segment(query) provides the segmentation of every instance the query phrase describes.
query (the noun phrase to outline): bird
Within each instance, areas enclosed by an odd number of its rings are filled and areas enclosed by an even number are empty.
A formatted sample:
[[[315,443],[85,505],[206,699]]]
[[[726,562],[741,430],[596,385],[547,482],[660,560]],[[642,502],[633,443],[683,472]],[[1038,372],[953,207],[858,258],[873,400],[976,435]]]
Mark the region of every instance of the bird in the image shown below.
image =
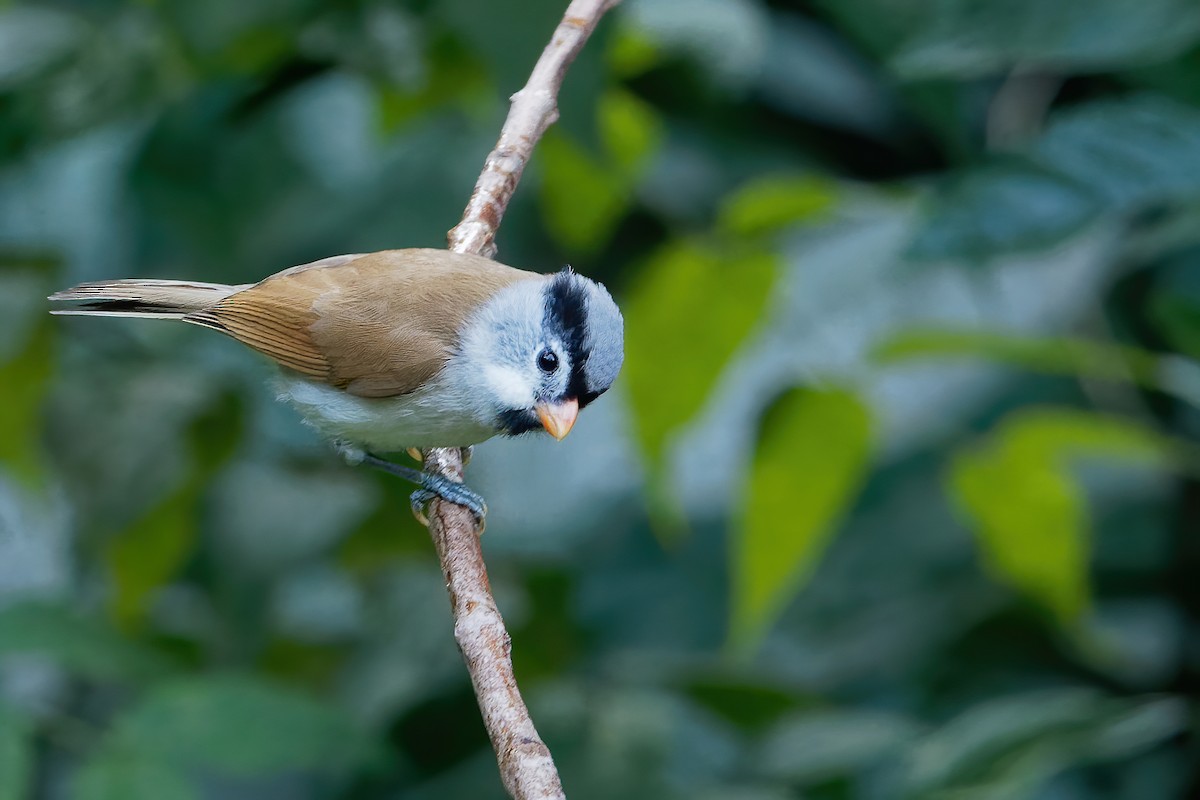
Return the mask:
[[[52,314],[170,319],[218,331],[263,354],[277,365],[277,393],[352,464],[367,463],[419,484],[411,499],[416,516],[435,495],[470,508],[482,528],[487,506],[482,497],[454,480],[394,463],[378,454],[438,447],[468,448],[498,435],[515,436],[541,430],[561,441],[574,427],[579,411],[605,393],[618,377],[624,358],[624,325],[621,311],[605,287],[568,267],[550,275],[518,269],[480,256],[427,247],[335,256],[282,270],[254,284],[232,285],[175,280],[125,279],[85,283],[51,294]]]

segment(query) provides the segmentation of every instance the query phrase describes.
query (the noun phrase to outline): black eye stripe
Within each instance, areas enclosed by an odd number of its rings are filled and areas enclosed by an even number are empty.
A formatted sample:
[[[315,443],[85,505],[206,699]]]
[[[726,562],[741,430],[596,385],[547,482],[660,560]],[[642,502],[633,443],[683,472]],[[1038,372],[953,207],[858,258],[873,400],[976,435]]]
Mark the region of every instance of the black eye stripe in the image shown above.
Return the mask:
[[[586,335],[586,295],[584,286],[568,267],[555,275],[551,280],[546,297],[545,323],[548,330],[558,335],[562,342],[571,366],[566,392],[569,397],[581,398],[588,393],[584,368],[589,352],[585,345]]]

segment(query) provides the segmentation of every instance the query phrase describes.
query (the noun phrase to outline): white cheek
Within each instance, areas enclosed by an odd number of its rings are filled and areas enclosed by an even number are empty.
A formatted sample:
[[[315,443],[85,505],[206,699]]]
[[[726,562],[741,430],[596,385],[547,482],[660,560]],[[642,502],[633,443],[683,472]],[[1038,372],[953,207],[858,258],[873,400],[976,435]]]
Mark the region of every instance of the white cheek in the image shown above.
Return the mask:
[[[484,381],[498,401],[503,405],[509,408],[524,408],[532,405],[534,392],[527,378],[519,371],[510,367],[490,365],[484,368]]]

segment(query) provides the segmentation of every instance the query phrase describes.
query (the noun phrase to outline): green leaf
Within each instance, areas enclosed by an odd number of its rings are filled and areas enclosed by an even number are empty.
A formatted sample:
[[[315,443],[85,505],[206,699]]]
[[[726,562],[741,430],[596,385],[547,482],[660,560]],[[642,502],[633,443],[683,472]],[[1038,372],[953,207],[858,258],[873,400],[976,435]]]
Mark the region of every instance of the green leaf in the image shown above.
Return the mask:
[[[24,719],[12,711],[0,706],[0,800],[25,800],[30,794],[32,782],[34,759],[30,727]]]
[[[199,533],[200,499],[205,487],[238,448],[241,435],[242,408],[237,396],[221,395],[192,420],[188,428],[187,442],[193,464],[183,485],[119,535],[107,541],[104,555],[112,581],[109,597],[109,612],[117,624],[130,631],[142,624],[146,611],[146,600],[178,573],[191,553]]]
[[[30,602],[10,606],[0,610],[0,656],[15,653],[42,655],[74,673],[96,679],[143,680],[160,676],[170,671],[170,662],[156,652],[122,638],[99,620],[87,620],[60,606]]]
[[[854,394],[837,390],[819,391],[801,388],[785,393],[764,415],[759,444],[750,469],[742,524],[733,540],[732,641],[743,648],[757,643],[783,607],[814,569],[839,520],[853,500],[867,472],[870,449],[870,413]]]
[[[905,78],[971,78],[1005,71],[1017,66],[1033,70],[1039,67],[1069,72],[1110,68],[1163,61],[1183,51],[1200,36],[1200,10],[1189,0],[1146,0],[1132,4],[1122,0],[1059,0],[1049,3],[1038,0],[1006,0],[1002,2],[979,2],[975,0],[948,0],[937,5],[917,4],[937,12],[927,17],[927,25],[895,55],[892,65]]]
[[[236,451],[242,431],[242,409],[235,395],[224,394],[191,421],[188,432],[188,447],[194,464],[184,484],[119,535],[109,540],[104,554],[112,579],[109,609],[114,620],[127,630],[139,627],[147,609],[147,599],[176,574],[192,551],[199,532],[200,504],[203,491],[212,478]]]
[[[551,131],[543,140],[539,149],[544,168],[540,194],[545,223],[552,236],[566,249],[586,254],[594,251],[609,239],[630,203],[630,188],[627,180],[559,131]]]
[[[1045,134],[1037,143],[1031,155],[1044,166],[1070,178],[1077,185],[1085,187],[1111,207],[1123,211],[1163,202],[1200,199],[1200,110],[1157,96],[1142,95],[1094,102],[1076,107],[1055,116]]]
[[[773,233],[800,222],[811,221],[824,215],[836,201],[836,188],[831,182],[811,176],[771,176],[753,180],[740,187],[723,201],[718,218],[718,229],[736,236],[755,236]]]
[[[37,323],[24,346],[14,357],[0,363],[0,386],[4,387],[4,400],[0,405],[0,465],[28,484],[37,484],[42,478],[44,467],[41,440],[42,411],[54,361],[54,334],[52,320],[48,318]]]
[[[158,686],[118,720],[115,731],[116,743],[125,749],[169,763],[199,767],[233,775],[247,775],[286,769],[337,774],[362,766],[376,756],[374,741],[337,708],[277,685],[247,677],[219,676],[183,679]]]
[[[778,724],[799,705],[808,705],[813,699],[795,694],[785,687],[762,681],[760,676],[740,673],[734,664],[734,670],[719,667],[715,670],[690,675],[686,686],[687,696],[705,710],[745,731],[759,734]]]
[[[1008,452],[1029,453],[1031,457],[1064,463],[1084,457],[1116,458],[1145,465],[1163,466],[1173,454],[1170,443],[1152,431],[1129,421],[1076,410],[1047,408],[1026,410],[1006,420],[998,436],[1000,446]]]
[[[173,768],[159,762],[120,752],[102,751],[83,766],[75,777],[70,796],[72,800],[198,800],[200,795],[187,779]]]
[[[188,427],[188,445],[197,466],[192,478],[198,485],[191,490],[198,492],[201,486],[211,480],[230,460],[241,444],[244,431],[244,416],[243,399],[234,393],[225,392],[220,395],[193,418]]]
[[[952,466],[951,486],[973,522],[988,564],[994,573],[1052,611],[1063,625],[1073,623],[1089,608],[1087,521],[1085,503],[1073,481],[1056,466],[1043,464],[1030,453],[960,454]]]
[[[959,454],[953,461],[948,484],[972,523],[988,566],[994,574],[1051,612],[1061,625],[1072,626],[1090,609],[1089,560],[1090,556],[1089,521],[1084,494],[1068,471],[1069,459],[1096,455],[1161,466],[1171,458],[1170,448],[1161,438],[1131,423],[1082,412],[1038,409],[1008,418],[988,446]]]
[[[661,146],[663,135],[663,124],[654,108],[624,89],[610,89],[601,96],[597,110],[597,116],[600,138],[610,159],[631,180],[639,175],[645,164]]]
[[[606,62],[615,76],[624,79],[632,78],[644,73],[657,64],[661,57],[659,50],[654,43],[646,34],[629,24],[622,24],[620,20],[605,55]]]
[[[774,727],[763,740],[755,755],[756,772],[771,778],[806,784],[829,782],[839,777],[857,775],[883,762],[906,748],[919,733],[919,728],[913,721],[894,713],[849,708],[845,709],[812,710],[791,714]]]
[[[560,130],[551,131],[544,139],[540,151],[545,164],[541,185],[541,200],[546,226],[558,242],[569,250],[589,254],[608,241],[630,204],[636,183],[646,164],[662,144],[662,123],[653,109],[630,93],[620,89],[609,89],[599,98],[597,106],[597,131],[606,156],[599,158]]]
[[[1035,338],[988,331],[940,329],[915,329],[902,332],[888,339],[875,349],[872,356],[881,364],[891,364],[920,359],[958,357],[979,358],[1008,364],[1040,372],[1131,382],[1151,388],[1158,388],[1159,359],[1153,354],[1137,348],[1066,338]]]
[[[756,250],[735,251],[707,241],[693,240],[674,243],[656,252],[643,267],[624,304],[627,348],[623,379],[631,398],[638,442],[654,468],[660,465],[669,435],[685,424],[701,409],[723,368],[760,320],[778,269],[775,256]]]
[[[908,253],[911,258],[922,260],[953,260],[984,261],[1002,254],[1043,250],[1061,242],[1097,218],[1101,208],[1095,197],[1086,189],[1052,172],[1016,160],[1008,160],[968,171],[934,197],[926,213],[926,219],[915,236]]]
[[[1159,355],[1135,347],[1059,337],[1034,338],[996,332],[942,329],[915,329],[898,333],[875,348],[871,356],[880,364],[895,364],[919,359],[978,358],[1041,372],[1128,383],[1168,394],[1196,406],[1200,406],[1200,367],[1170,355]],[[1157,303],[1153,306],[1155,313],[1164,314],[1164,304]]]
[[[999,697],[977,704],[916,742],[904,782],[909,790],[905,796],[940,800],[1031,796],[1036,788],[1064,769],[1087,763],[1126,758],[1172,736],[1187,727],[1186,707],[1178,698],[1109,698],[1087,689],[1067,687]]]
[[[126,629],[136,628],[145,616],[147,599],[176,573],[191,551],[198,534],[198,502],[200,485],[192,480],[188,485],[168,498],[107,544],[105,556],[112,579],[109,608],[114,620]]]

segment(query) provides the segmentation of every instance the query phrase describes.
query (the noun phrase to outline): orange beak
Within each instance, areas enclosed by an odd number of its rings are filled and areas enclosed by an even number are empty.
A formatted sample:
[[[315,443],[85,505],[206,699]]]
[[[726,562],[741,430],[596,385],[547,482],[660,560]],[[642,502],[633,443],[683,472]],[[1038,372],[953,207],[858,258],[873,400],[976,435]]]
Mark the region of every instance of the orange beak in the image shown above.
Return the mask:
[[[569,399],[558,404],[544,403],[536,406],[536,412],[546,431],[560,441],[569,433],[575,423],[579,410],[579,405],[577,399]]]

